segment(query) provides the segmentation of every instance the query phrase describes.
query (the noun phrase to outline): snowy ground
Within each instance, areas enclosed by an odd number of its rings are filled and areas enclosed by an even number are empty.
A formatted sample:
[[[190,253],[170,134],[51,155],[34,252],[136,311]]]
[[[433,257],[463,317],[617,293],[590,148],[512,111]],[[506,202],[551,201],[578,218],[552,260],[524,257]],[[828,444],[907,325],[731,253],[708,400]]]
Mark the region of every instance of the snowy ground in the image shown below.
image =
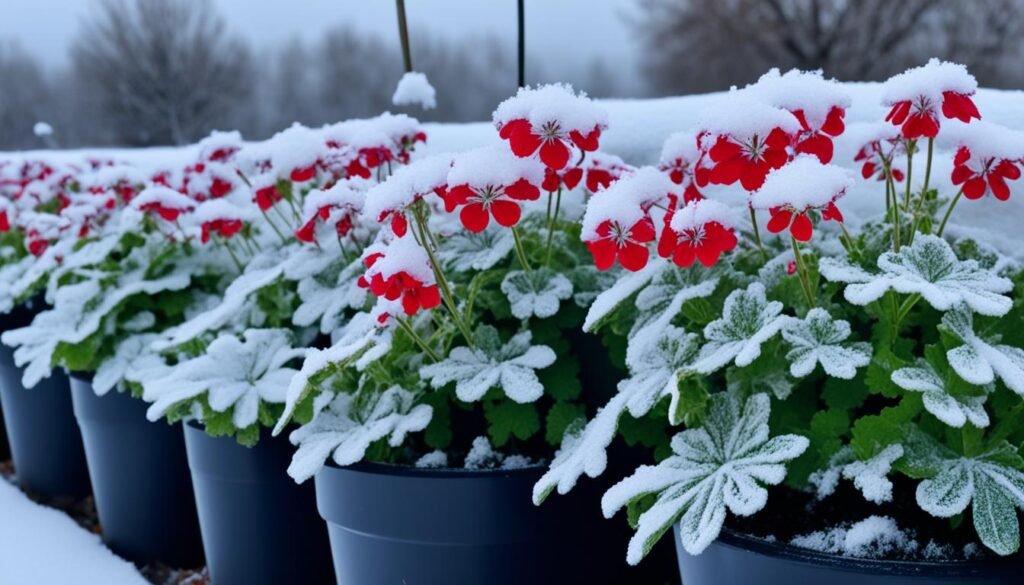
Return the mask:
[[[102,544],[98,536],[85,531],[64,513],[32,502],[15,487],[0,478],[0,572],[0,585],[69,585],[83,582],[107,585],[148,585],[147,581],[139,574],[133,565],[117,557]]]

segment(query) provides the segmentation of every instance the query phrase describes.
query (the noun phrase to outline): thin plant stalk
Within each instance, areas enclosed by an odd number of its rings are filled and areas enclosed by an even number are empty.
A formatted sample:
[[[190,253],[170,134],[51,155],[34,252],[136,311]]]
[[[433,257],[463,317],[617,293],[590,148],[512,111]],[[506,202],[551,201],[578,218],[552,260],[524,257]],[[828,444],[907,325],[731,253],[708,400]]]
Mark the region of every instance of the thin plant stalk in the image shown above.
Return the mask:
[[[805,262],[801,253],[799,245],[796,239],[791,234],[791,243],[797,265],[798,275],[805,297],[811,309],[817,306],[812,292]]]
[[[546,256],[545,265],[550,266],[552,256],[553,240],[554,234],[560,211],[560,207],[562,195],[562,188],[559,186],[555,199],[554,211],[549,223],[548,230],[548,235],[546,249]]]
[[[418,207],[412,209],[419,236],[419,241],[426,252],[444,303],[448,309],[456,326],[465,338],[468,345],[473,346],[473,336],[458,310],[450,287],[432,250],[427,233],[426,221]]]
[[[399,32],[404,68],[406,73],[412,72],[413,70],[411,54],[408,31],[406,13],[404,0],[396,0],[396,7],[397,11]]]
[[[441,361],[438,356],[414,329],[408,320],[396,316],[396,321],[410,337],[433,362]]]
[[[517,58],[518,62],[518,87],[521,88],[525,87],[525,0],[517,0],[518,50]]]
[[[954,208],[963,195],[963,189],[961,188],[948,206],[937,232],[937,236],[941,237],[943,235],[945,228]]]
[[[748,206],[754,238],[760,252],[762,263],[768,263],[767,255],[764,249],[760,235],[756,212],[753,207]]]
[[[511,226],[511,231],[513,235],[517,257],[521,265],[525,271],[531,271],[531,266],[526,256],[518,229],[514,226]]]

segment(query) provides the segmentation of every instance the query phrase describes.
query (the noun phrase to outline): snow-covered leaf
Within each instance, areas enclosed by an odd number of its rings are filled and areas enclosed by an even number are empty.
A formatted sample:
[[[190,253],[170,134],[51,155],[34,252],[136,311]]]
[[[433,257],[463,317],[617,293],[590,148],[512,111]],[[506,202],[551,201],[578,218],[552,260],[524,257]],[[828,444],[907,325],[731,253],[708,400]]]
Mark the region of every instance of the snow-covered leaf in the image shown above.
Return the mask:
[[[948,351],[947,356],[950,365],[959,376],[971,384],[984,385],[992,383],[997,375],[1007,387],[1019,395],[1024,396],[1024,350],[1006,345],[988,342],[974,333],[972,312],[964,305],[959,305],[952,311],[945,313],[942,318],[942,324],[961,339],[965,344]]]
[[[557,313],[561,301],[571,298],[573,290],[572,284],[566,276],[556,273],[549,268],[542,267],[528,271],[513,271],[508,273],[503,280],[500,288],[507,297],[510,304],[512,314],[519,319],[528,319],[534,316],[541,318],[551,317]]]
[[[698,373],[709,374],[727,365],[734,360],[737,366],[747,366],[761,355],[761,345],[777,334],[791,318],[782,314],[783,304],[776,301],[767,302],[764,286],[756,282],[743,289],[733,291],[726,299],[722,317],[708,324],[703,333],[708,342],[703,346],[692,367]]]
[[[590,332],[596,330],[600,325],[615,309],[649,283],[657,275],[663,271],[671,269],[672,265],[659,258],[655,258],[639,271],[625,273],[610,287],[601,293],[593,300],[583,325],[583,331]]]
[[[442,264],[446,269],[461,272],[488,270],[507,257],[514,247],[514,239],[510,230],[496,226],[478,233],[467,230],[459,230],[443,240],[437,254]]]
[[[979,266],[975,260],[959,260],[953,250],[944,239],[930,235],[918,235],[911,246],[902,248],[899,253],[883,252],[878,261],[879,274],[872,274],[843,260],[824,257],[820,263],[820,273],[828,280],[847,284],[844,295],[848,301],[857,305],[866,305],[878,299],[889,290],[907,294],[919,294],[935,309],[946,312],[959,303],[965,303],[976,312],[990,316],[1006,315],[1012,305],[1011,299],[1003,294],[1013,289],[1011,281]]]
[[[118,386],[125,380],[141,383],[149,379],[166,375],[169,369],[162,357],[152,349],[152,344],[159,336],[155,334],[142,334],[128,337],[118,345],[113,356],[101,363],[94,376],[92,385],[95,393],[101,396]]]
[[[642,466],[632,475],[610,488],[601,501],[603,513],[608,518],[628,503],[650,495],[657,495],[654,504],[638,518],[636,532],[629,545],[626,561],[635,565],[646,555],[665,531],[679,520],[683,546],[691,554],[700,554],[719,534],[727,512],[749,517],[767,504],[768,491],[760,484],[777,485],[784,479],[786,472],[784,463],[799,456],[809,446],[806,438],[794,435],[784,435],[769,439],[768,421],[771,402],[766,394],[757,394],[748,399],[741,409],[740,399],[731,393],[718,393],[712,397],[705,422],[701,428],[685,430],[672,438],[673,455],[656,466]]]
[[[893,485],[887,476],[891,472],[893,463],[905,455],[902,445],[896,444],[887,447],[872,458],[862,461],[854,461],[845,465],[842,470],[843,477],[854,482],[855,487],[861,491],[865,499],[876,504],[892,501],[893,491]]]
[[[424,404],[415,404],[415,394],[396,386],[382,392],[364,392],[360,394],[340,393],[309,423],[292,432],[288,438],[298,448],[288,469],[289,475],[300,483],[312,477],[332,455],[335,463],[340,466],[350,465],[361,460],[369,446],[378,440],[386,438],[392,447],[399,447],[404,441],[407,434],[425,429],[433,415],[432,407]]]
[[[144,382],[144,397],[153,403],[146,412],[149,420],[157,420],[173,406],[206,393],[209,405],[214,411],[224,412],[233,407],[232,422],[237,429],[243,429],[257,423],[259,402],[284,403],[287,388],[297,370],[285,366],[288,362],[304,356],[307,350],[292,348],[291,332],[280,329],[251,329],[244,332],[244,342],[232,334],[223,334],[210,343],[204,354],[173,366],[167,376]]]
[[[676,266],[671,266],[656,274],[651,280],[637,295],[635,305],[639,312],[639,317],[632,327],[631,338],[645,337],[645,331],[652,331],[656,335],[658,330],[670,324],[679,313],[684,303],[688,300],[712,296],[719,282],[720,268],[707,268],[696,266],[684,269]]]
[[[856,374],[856,368],[867,366],[871,358],[870,344],[864,342],[843,344],[851,332],[848,321],[834,320],[824,309],[815,308],[809,312],[804,320],[790,320],[782,330],[783,337],[792,347],[786,356],[791,363],[790,372],[793,377],[804,377],[809,375],[819,363],[829,376],[844,379],[852,379]]]
[[[503,345],[496,329],[488,325],[480,325],[474,333],[474,347],[457,347],[452,349],[448,357],[442,361],[422,367],[419,374],[435,388],[440,388],[451,382],[456,382],[456,394],[461,401],[470,402],[480,400],[492,387],[500,387],[514,402],[525,403],[534,402],[543,395],[544,388],[534,371],[554,364],[556,356],[552,349],[543,345],[531,345],[532,334],[529,330],[518,333]]]
[[[366,271],[362,261],[358,259],[341,269],[332,285],[326,285],[319,280],[317,275],[307,276],[298,282],[297,292],[301,301],[292,318],[293,323],[302,327],[309,326],[320,320],[320,333],[327,335],[339,327],[347,309],[359,309],[366,303],[367,291],[357,285],[358,278]]]
[[[541,504],[556,486],[560,494],[568,493],[584,473],[593,478],[603,473],[607,466],[607,449],[615,435],[620,417],[627,409],[635,419],[646,415],[659,399],[670,394],[676,401],[678,376],[695,355],[698,347],[697,336],[670,325],[658,341],[643,351],[638,351],[627,357],[630,377],[619,382],[617,394],[584,426],[566,433],[561,446],[548,470],[534,486],[533,495],[534,503]]]
[[[987,396],[968,396],[951,394],[947,389],[946,383],[933,366],[923,359],[919,359],[914,366],[902,368],[892,372],[892,382],[904,390],[923,393],[923,402],[927,411],[949,426],[959,428],[969,421],[976,427],[985,428],[991,423],[984,406]]]

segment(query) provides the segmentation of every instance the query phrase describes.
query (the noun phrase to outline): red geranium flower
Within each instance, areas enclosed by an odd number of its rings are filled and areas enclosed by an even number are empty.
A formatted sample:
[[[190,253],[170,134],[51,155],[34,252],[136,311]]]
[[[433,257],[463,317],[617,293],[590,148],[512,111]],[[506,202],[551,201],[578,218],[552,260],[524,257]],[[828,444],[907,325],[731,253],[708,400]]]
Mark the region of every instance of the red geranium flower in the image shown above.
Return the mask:
[[[969,95],[949,91],[943,92],[942,112],[945,117],[951,119],[957,119],[965,123],[969,123],[972,118],[981,120],[980,112]]]
[[[151,213],[155,212],[163,219],[169,222],[173,222],[177,220],[183,210],[164,206],[159,202],[153,202],[141,206],[139,209],[144,212]]]
[[[801,129],[795,138],[795,149],[796,153],[813,154],[824,164],[829,163],[833,156],[833,145],[832,138],[839,136],[846,128],[843,120],[845,113],[844,109],[837,106],[832,108],[819,128],[811,128],[802,109],[792,112],[800,123]]]
[[[260,210],[265,212],[274,206],[278,202],[282,200],[283,196],[278,189],[276,185],[271,185],[257,190],[254,197],[254,201],[258,206]]]
[[[650,217],[644,217],[626,230],[619,222],[612,220],[606,220],[597,227],[597,239],[585,242],[595,261],[596,267],[600,270],[607,270],[618,260],[621,265],[628,270],[637,271],[646,266],[649,256],[649,251],[646,244],[654,240],[656,236],[654,225]]]
[[[9,220],[7,210],[2,210],[4,211],[0,211],[0,233],[4,233],[9,232],[11,228]]]
[[[707,153],[713,164],[704,179],[710,183],[730,185],[739,181],[745,190],[752,191],[760,188],[770,170],[782,167],[788,159],[786,148],[789,143],[789,137],[781,128],[775,128],[763,139],[755,135],[746,140],[740,140],[734,137],[725,135],[719,136],[715,143]]]
[[[813,234],[813,224],[807,214],[808,210],[798,211],[791,208],[774,208],[770,210],[771,217],[767,225],[768,232],[775,234],[780,233],[788,229],[795,239],[802,242],[806,242],[810,240]],[[844,219],[840,211],[833,201],[828,203],[821,211],[822,220],[835,221],[842,223]]]
[[[900,126],[903,137],[907,139],[928,138],[936,138],[940,128],[940,121],[937,111],[940,105],[927,96],[919,96],[915,99],[899,101],[894,104],[885,120],[896,126]],[[943,94],[941,106],[942,113],[946,118],[955,119],[967,123],[973,118],[980,119],[980,114],[970,96],[946,90]]]
[[[299,183],[308,181],[314,178],[316,174],[316,164],[312,164],[305,167],[298,167],[292,170],[290,174],[290,180],[293,182]]]
[[[689,268],[696,260],[706,267],[711,267],[717,262],[723,253],[733,250],[737,246],[738,241],[733,231],[715,220],[677,233],[670,228],[663,236],[669,235],[672,249],[671,255],[674,263],[680,267]]]
[[[428,285],[418,280],[403,270],[385,278],[381,273],[373,273],[368,280],[364,277],[360,278],[359,285],[368,288],[374,295],[392,301],[401,298],[403,309],[407,315],[413,315],[420,309],[428,310],[440,305],[441,299],[438,288],[435,284]],[[369,268],[385,256],[381,253],[374,253],[364,258],[364,264]]]
[[[510,227],[516,225],[521,217],[522,210],[516,201],[537,200],[540,195],[540,190],[525,179],[521,179],[507,186],[496,186],[474,187],[467,184],[458,185],[447,190],[444,196],[446,211],[451,212],[462,206],[459,216],[462,223],[467,229],[475,233],[481,232],[488,226],[491,215],[501,226]]]
[[[884,151],[881,140],[870,142],[860,149],[854,158],[855,163],[863,161],[860,173],[865,180],[874,177],[880,181],[885,180],[885,167],[888,166],[891,170],[894,181],[901,182],[904,178],[904,174],[901,169],[892,167],[897,151],[903,147],[902,141],[894,139],[886,141],[891,145],[888,154]]]
[[[243,221],[236,219],[219,219],[205,222],[201,226],[201,242],[205,244],[209,241],[212,233],[217,233],[224,239],[230,238],[237,234],[243,227]]]
[[[954,169],[952,173],[952,181],[954,185],[961,185],[964,196],[972,200],[981,198],[990,190],[995,197],[1002,201],[1008,200],[1011,192],[1006,182],[1016,180],[1021,177],[1021,171],[1012,160],[991,158],[981,161],[972,161],[971,151],[966,147],[961,147],[958,151],[954,160]]]
[[[522,158],[531,156],[539,150],[541,161],[549,168],[556,171],[562,169],[568,164],[571,154],[570,144],[575,144],[581,151],[594,151],[599,147],[600,128],[596,127],[585,135],[577,130],[565,132],[557,121],[549,121],[536,132],[528,119],[521,118],[510,121],[502,126],[499,132],[500,137],[508,141],[514,154]]]
[[[545,176],[541,187],[544,191],[551,192],[556,192],[562,185],[568,190],[574,189],[579,183],[583,176],[583,169],[579,167],[574,167],[561,171],[556,171],[549,168],[545,168]]]

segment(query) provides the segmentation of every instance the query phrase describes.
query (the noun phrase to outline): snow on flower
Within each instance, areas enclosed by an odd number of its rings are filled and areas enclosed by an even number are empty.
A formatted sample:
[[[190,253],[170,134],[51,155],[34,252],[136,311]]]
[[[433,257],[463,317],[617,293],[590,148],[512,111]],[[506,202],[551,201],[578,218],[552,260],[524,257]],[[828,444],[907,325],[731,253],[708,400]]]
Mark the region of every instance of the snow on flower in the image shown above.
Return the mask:
[[[939,111],[945,117],[967,123],[974,119],[980,119],[980,115],[971,97],[977,91],[977,82],[963,65],[940,61],[933,58],[926,65],[908,70],[892,77],[882,85],[882,103],[891,108],[885,120],[900,128],[905,139],[936,138],[940,128]]]
[[[706,267],[714,265],[723,253],[733,250],[738,242],[734,232],[734,226],[736,222],[735,212],[723,203],[711,200],[698,200],[689,203],[673,215],[670,226],[664,231],[659,242],[659,254],[665,257],[671,257],[674,263],[681,267],[691,267],[696,260]]]
[[[960,186],[965,197],[972,200],[979,199],[990,193],[999,200],[1006,201],[1010,195],[1010,187],[1006,182],[1018,180],[1021,176],[1021,170],[1019,166],[1024,158],[1024,132],[1013,130],[987,122],[979,122],[966,126],[957,126],[952,129],[953,140],[959,147],[956,153],[951,179],[954,185]]]
[[[312,191],[306,198],[303,207],[303,222],[295,233],[297,240],[310,243],[316,241],[316,228],[319,223],[333,224],[338,239],[347,236],[353,225],[353,216],[361,210],[366,196],[366,191],[358,180],[338,182],[328,189]]]
[[[698,137],[691,132],[678,132],[669,136],[664,143],[659,160],[658,168],[664,172],[668,173],[671,180],[684,188],[683,197],[685,203],[703,199],[702,195],[696,186],[695,171],[702,162],[703,153],[701,151]]]
[[[456,155],[447,179],[448,188],[444,196],[445,208],[449,213],[459,209],[459,217],[465,228],[476,233],[486,229],[492,216],[499,225],[511,227],[518,223],[522,214],[520,202],[536,200],[540,197],[540,186],[543,181],[544,167],[534,160],[516,157],[501,147],[485,147]]]
[[[394,239],[380,251],[372,251],[364,257],[367,270],[361,282],[376,296],[392,301],[401,300],[402,308],[407,315],[414,315],[421,309],[428,310],[438,306],[441,300],[427,253],[411,234],[404,237]]]
[[[370,222],[390,223],[393,233],[400,237],[404,236],[408,225],[407,208],[431,192],[441,196],[445,193],[449,173],[454,158],[450,155],[436,155],[417,160],[395,170],[387,180],[370,188],[366,193],[363,209],[364,220]]]
[[[861,163],[861,176],[865,179],[874,178],[880,181],[886,180],[885,170],[889,168],[894,181],[901,182],[905,176],[902,168],[897,168],[897,157],[906,153],[906,149],[898,129],[886,123],[877,122],[875,123],[859,123],[849,125],[847,133],[852,143],[862,145],[854,157],[854,162]]]
[[[493,121],[498,128],[500,137],[508,142],[516,156],[529,157],[539,152],[539,159],[549,168],[556,171],[563,169],[569,162],[573,153],[573,147],[583,152],[592,152],[598,150],[600,134],[608,125],[608,116],[606,111],[583,94],[577,95],[569,85],[554,84],[535,87],[520,88],[516,95],[499,104],[493,115]]]
[[[399,81],[392,97],[392,103],[397,106],[418,106],[426,110],[434,109],[436,105],[436,92],[425,74],[418,72],[406,72]]]
[[[750,206],[755,209],[767,209],[772,214],[767,226],[770,233],[780,233],[788,230],[796,240],[805,242],[810,240],[813,233],[813,224],[807,213],[812,210],[820,211],[823,219],[842,222],[844,218],[834,203],[854,184],[850,172],[838,166],[822,164],[816,157],[804,155],[768,175],[761,188],[750,195]]]
[[[594,152],[586,160],[582,168],[585,178],[584,182],[587,190],[592,194],[607,187],[624,175],[635,171],[634,167],[625,163],[620,157],[606,153]]]
[[[170,188],[154,185],[146,188],[133,199],[131,204],[133,208],[143,212],[156,214],[166,221],[173,222],[177,220],[181,214],[190,211],[195,208],[196,202],[190,198]]]

